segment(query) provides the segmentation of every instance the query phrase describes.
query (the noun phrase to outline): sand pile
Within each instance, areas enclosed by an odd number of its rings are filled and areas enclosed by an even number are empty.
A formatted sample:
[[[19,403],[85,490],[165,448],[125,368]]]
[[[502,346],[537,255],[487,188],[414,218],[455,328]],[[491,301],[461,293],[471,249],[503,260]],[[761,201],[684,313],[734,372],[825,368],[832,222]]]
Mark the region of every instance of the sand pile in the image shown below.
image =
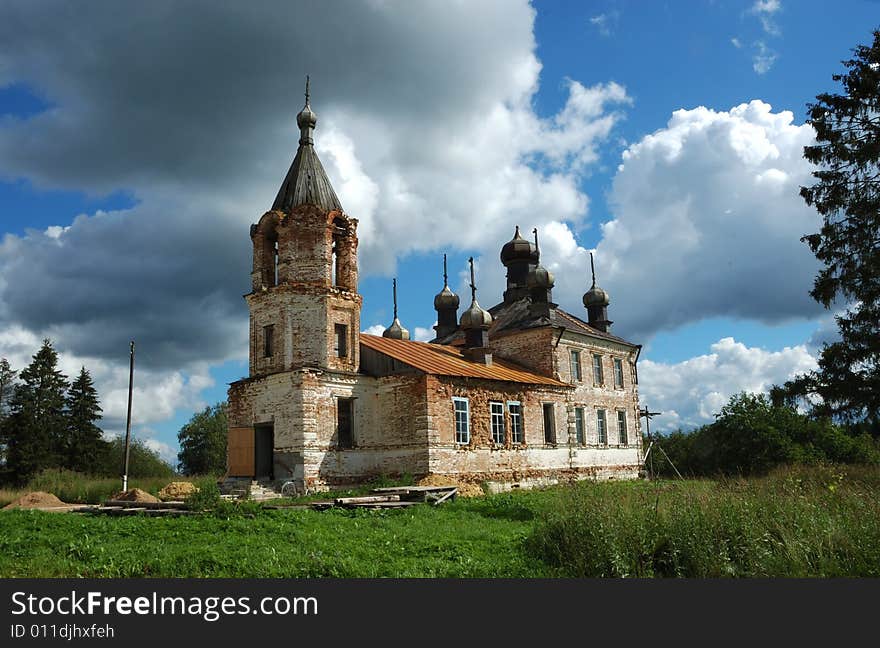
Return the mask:
[[[121,491],[115,494],[111,499],[115,500],[148,503],[158,503],[160,500],[142,489],[134,488],[127,491]]]
[[[461,481],[453,477],[438,475],[430,475],[420,480],[417,485],[422,486],[454,486],[458,488],[457,495],[464,497],[484,496],[484,492],[480,486],[474,483]]]
[[[65,503],[63,502],[53,494],[39,491],[26,494],[4,507],[4,509],[14,509],[18,508],[25,509],[30,509],[48,507],[56,507],[65,506]]]
[[[182,500],[194,493],[199,491],[199,488],[190,482],[171,482],[159,491],[158,495],[161,500]]]

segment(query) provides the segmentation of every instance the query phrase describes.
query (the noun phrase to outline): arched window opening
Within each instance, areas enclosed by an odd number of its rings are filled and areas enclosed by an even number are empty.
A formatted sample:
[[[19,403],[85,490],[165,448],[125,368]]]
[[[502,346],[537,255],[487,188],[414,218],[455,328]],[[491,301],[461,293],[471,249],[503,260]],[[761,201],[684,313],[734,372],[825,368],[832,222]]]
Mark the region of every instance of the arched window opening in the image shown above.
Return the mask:
[[[349,235],[348,223],[339,218],[333,220],[332,231],[331,266],[331,284],[335,287],[348,287],[344,275],[348,266],[347,261],[347,245],[345,240]]]

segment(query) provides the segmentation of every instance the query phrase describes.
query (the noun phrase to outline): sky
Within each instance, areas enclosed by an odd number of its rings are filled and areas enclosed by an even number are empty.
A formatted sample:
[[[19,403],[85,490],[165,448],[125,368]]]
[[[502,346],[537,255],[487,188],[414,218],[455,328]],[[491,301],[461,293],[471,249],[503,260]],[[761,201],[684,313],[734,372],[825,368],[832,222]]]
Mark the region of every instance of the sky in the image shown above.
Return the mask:
[[[270,206],[296,151],[305,77],[310,74],[317,150],[346,212],[359,220],[362,327],[376,333],[391,323],[391,277],[398,277],[400,319],[417,340],[432,337],[433,297],[442,287],[442,254],[449,254],[452,289],[464,296],[468,256],[476,259],[478,296],[485,308],[501,301],[505,275],[497,254],[516,228],[540,231],[542,263],[555,274],[554,301],[585,318],[581,297],[589,287],[589,252],[595,253],[598,283],[609,292],[613,333],[644,346],[639,360],[640,402],[658,412],[652,430],[689,429],[711,421],[734,392],[765,390],[815,366],[817,351],[836,334],[833,312],[818,306],[808,294],[819,265],[799,237],[817,231],[822,220],[798,195],[814,170],[801,154],[814,137],[805,108],[821,92],[840,90],[831,77],[880,24],[880,3],[854,0],[833,3],[805,0],[638,2],[634,1],[302,2],[39,2],[12,0],[0,4],[0,354],[21,370],[48,336],[68,376],[86,366],[100,390],[105,434],[119,434],[125,425],[130,339],[137,343],[132,433],[174,463],[179,429],[196,411],[225,398],[228,383],[247,375],[247,305],[251,252],[249,228]]]

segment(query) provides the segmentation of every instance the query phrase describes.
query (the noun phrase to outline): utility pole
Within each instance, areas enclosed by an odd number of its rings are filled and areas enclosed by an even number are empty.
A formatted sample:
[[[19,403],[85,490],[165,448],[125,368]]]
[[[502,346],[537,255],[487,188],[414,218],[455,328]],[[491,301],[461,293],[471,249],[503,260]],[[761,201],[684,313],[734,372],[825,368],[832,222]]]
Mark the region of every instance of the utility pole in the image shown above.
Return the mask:
[[[679,479],[684,479],[677,468],[667,454],[656,440],[651,436],[650,429],[650,420],[653,416],[661,414],[661,412],[651,412],[646,405],[645,408],[639,410],[639,416],[646,418],[646,435],[649,441],[649,445],[642,462],[644,464],[650,457],[650,477],[653,479],[655,475],[653,467],[653,457],[650,453],[655,444],[657,448],[663,455],[675,471]]]
[[[131,340],[130,347],[130,367],[127,414],[126,431],[124,453],[123,476],[122,474],[123,483],[122,490],[128,491],[128,476],[129,460],[130,438],[133,380],[135,352],[135,343]]]

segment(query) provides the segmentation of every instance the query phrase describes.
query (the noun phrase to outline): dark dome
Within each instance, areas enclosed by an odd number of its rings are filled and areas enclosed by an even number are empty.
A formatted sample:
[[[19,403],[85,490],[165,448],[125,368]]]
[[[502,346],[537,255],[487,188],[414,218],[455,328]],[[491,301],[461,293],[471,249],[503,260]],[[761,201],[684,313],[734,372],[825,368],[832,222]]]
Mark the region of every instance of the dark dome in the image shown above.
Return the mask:
[[[530,271],[527,280],[527,286],[530,290],[538,288],[543,289],[552,289],[555,283],[555,279],[552,273],[539,264],[537,267]]]
[[[534,264],[538,262],[538,253],[534,244],[521,237],[518,225],[517,225],[514,237],[503,246],[500,255],[501,262],[506,266],[510,263],[518,260],[527,261]]]
[[[301,112],[297,116],[297,122],[298,126],[301,130],[306,127],[314,129],[316,125],[317,119],[316,115],[312,110],[309,104],[307,103]]]
[[[492,317],[489,312],[481,308],[475,298],[470,307],[462,315],[460,321],[460,325],[463,330],[486,328],[490,327],[492,323]]]
[[[593,285],[583,296],[583,302],[585,307],[598,306],[608,306],[610,302],[609,294],[604,290],[597,286]]]
[[[398,318],[395,317],[390,327],[384,330],[382,337],[403,340],[409,340],[410,336],[409,331],[402,326]]]
[[[434,308],[439,311],[444,310],[457,310],[460,304],[460,299],[455,293],[450,290],[448,286],[444,286],[443,290],[434,297]]]

